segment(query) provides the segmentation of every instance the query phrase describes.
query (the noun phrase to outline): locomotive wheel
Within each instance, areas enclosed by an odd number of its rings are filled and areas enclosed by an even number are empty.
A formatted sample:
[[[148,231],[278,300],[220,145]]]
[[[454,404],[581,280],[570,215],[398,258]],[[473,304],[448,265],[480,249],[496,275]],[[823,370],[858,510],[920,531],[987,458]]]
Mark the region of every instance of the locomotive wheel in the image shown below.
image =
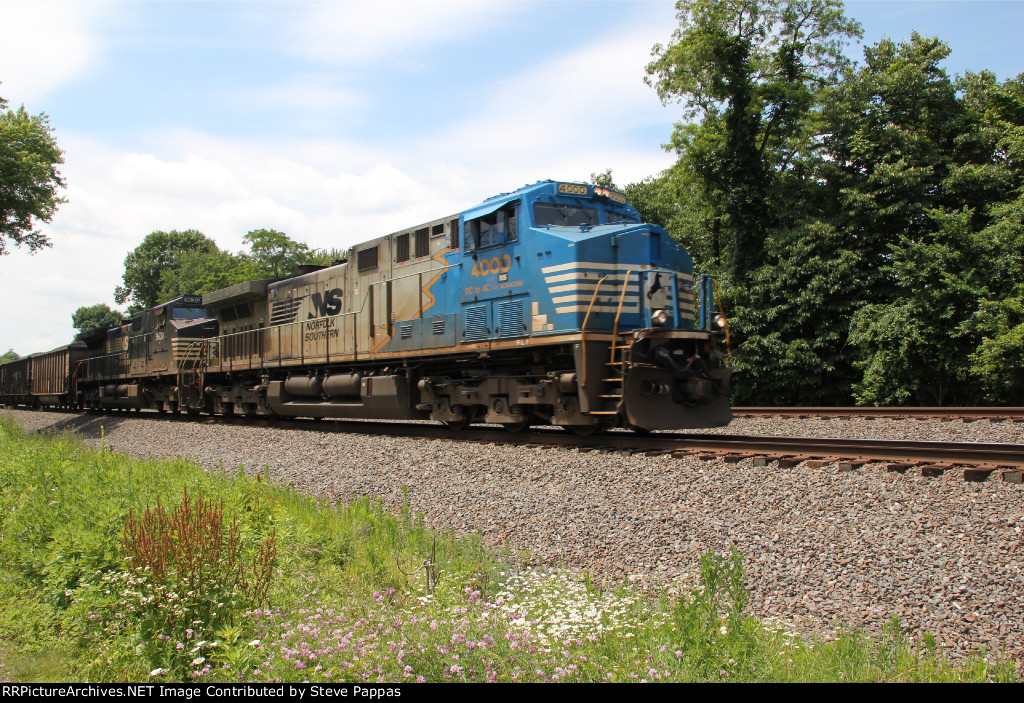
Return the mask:
[[[577,436],[586,437],[592,436],[600,432],[603,428],[603,426],[596,424],[592,425],[570,425],[564,426],[566,430],[570,431],[577,435]]]
[[[519,433],[528,428],[531,424],[531,420],[522,420],[524,421],[509,423],[502,423],[505,430],[511,433]]]
[[[646,436],[650,434],[650,430],[634,425],[630,425],[629,429],[636,434],[642,436]]]
[[[455,431],[461,431],[465,429],[469,426],[470,422],[469,418],[465,418],[461,420],[445,421],[444,423],[446,427]]]

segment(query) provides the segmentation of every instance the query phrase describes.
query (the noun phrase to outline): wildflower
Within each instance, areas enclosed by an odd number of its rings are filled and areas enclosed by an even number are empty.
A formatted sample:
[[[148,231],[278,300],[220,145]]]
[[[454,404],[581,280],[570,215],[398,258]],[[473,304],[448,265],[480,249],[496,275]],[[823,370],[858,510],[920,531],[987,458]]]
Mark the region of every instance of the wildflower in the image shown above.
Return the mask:
[[[720,629],[720,633],[723,635],[727,635],[728,634],[728,630],[726,626],[724,624]]]
[[[192,665],[197,666],[205,661],[205,657],[198,657],[192,661]]]
[[[153,677],[157,676],[161,676],[169,672],[169,670],[165,668],[157,668],[150,672],[149,676]]]

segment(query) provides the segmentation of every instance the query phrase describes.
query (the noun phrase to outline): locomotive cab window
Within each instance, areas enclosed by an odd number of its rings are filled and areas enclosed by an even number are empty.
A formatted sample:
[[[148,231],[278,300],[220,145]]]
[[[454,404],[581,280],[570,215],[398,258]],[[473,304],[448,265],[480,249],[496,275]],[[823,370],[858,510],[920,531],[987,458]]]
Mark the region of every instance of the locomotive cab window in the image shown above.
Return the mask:
[[[517,205],[511,205],[485,216],[471,220],[466,221],[466,249],[471,250],[511,242],[518,241],[518,209]]]
[[[639,220],[636,216],[608,208],[606,208],[605,211],[606,224],[638,224]]]
[[[594,226],[599,223],[596,208],[580,207],[555,203],[545,203],[537,202],[534,206],[534,220],[536,226],[545,226],[549,225],[575,227],[586,225]]]
[[[171,320],[188,320],[199,319],[210,316],[207,312],[205,308],[199,307],[176,307],[171,310]]]

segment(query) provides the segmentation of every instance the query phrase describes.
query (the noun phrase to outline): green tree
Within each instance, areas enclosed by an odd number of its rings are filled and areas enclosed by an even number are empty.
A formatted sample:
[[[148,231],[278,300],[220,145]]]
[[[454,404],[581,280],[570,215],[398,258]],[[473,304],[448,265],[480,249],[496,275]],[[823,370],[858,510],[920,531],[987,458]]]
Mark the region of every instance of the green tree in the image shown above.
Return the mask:
[[[11,348],[6,352],[0,355],[0,363],[10,362],[21,357]]]
[[[798,227],[773,232],[768,241],[767,263],[755,270],[744,288],[723,286],[723,295],[735,337],[744,340],[733,355],[735,375],[738,380],[732,401],[739,404],[782,405],[810,405],[849,404],[851,386],[856,378],[846,341],[850,319],[859,305],[859,282],[860,262],[854,252],[842,245],[843,236],[827,223],[809,223]]]
[[[858,403],[902,404],[1019,402],[1024,395],[1020,341],[1024,333],[1024,253],[1022,193],[1024,189],[1024,83],[1021,76],[1000,86],[991,73],[971,74],[954,81],[939,64],[950,54],[946,43],[915,34],[899,44],[887,39],[865,50],[866,63],[834,89],[825,113],[831,159],[822,162],[818,172],[835,208],[824,215],[842,224],[849,245],[863,258],[863,306],[852,319],[849,341],[862,375],[855,388]]]
[[[733,278],[742,282],[763,262],[768,231],[774,221],[771,200],[774,173],[787,169],[794,157],[814,147],[809,118],[820,89],[832,81],[848,62],[842,51],[847,39],[861,35],[859,24],[845,17],[839,0],[680,0],[676,6],[679,25],[669,46],[655,45],[654,60],[647,66],[648,80],[664,103],[682,102],[686,121],[677,124],[669,147],[680,154],[680,165],[698,175],[708,204],[719,209],[730,231]]]
[[[66,185],[57,167],[64,162],[63,153],[58,147],[45,113],[30,116],[23,106],[16,110],[8,110],[6,101],[0,97],[0,255],[7,253],[6,245],[9,239],[16,246],[25,245],[32,252],[50,245],[49,239],[36,228],[36,221],[50,223],[58,206],[65,201],[57,192]]]
[[[590,183],[594,185],[615,190],[620,190],[618,186],[615,184],[611,168],[607,168],[604,172],[600,173],[594,172],[590,173]]]
[[[887,38],[864,50],[866,65],[847,72],[846,80],[829,90],[823,111],[825,142],[829,155],[816,164],[816,178],[825,185],[818,198],[822,217],[837,223],[847,233],[849,245],[856,248],[863,261],[865,302],[888,302],[894,294],[894,270],[888,267],[892,246],[906,237],[913,241],[936,231],[936,220],[929,214],[935,210],[959,211],[964,201],[948,192],[947,180],[956,168],[958,137],[974,129],[958,99],[954,83],[940,63],[949,55],[949,47],[937,39],[913,34],[909,41],[897,43]]]
[[[124,324],[125,319],[123,314],[102,303],[79,307],[72,315],[72,323],[79,333],[76,338],[91,330],[98,329],[107,329]]]
[[[198,230],[175,231],[168,232],[156,231],[148,235],[141,244],[128,254],[124,262],[123,284],[115,288],[114,299],[119,305],[132,300],[130,310],[144,309],[155,306],[161,301],[160,294],[163,287],[162,276],[166,271],[172,271],[180,267],[182,255],[191,252],[213,253],[217,251],[217,245]]]
[[[977,310],[979,293],[985,286],[984,266],[986,250],[983,241],[970,229],[971,211],[967,208],[951,215],[937,209],[928,213],[937,226],[934,232],[914,236],[902,235],[898,244],[890,244],[891,263],[886,266],[886,272],[894,282],[896,293],[890,302],[865,305],[854,313],[848,341],[863,353],[858,365],[864,375],[855,388],[858,403],[878,405],[921,405],[972,404],[979,397],[970,381],[968,358],[976,346],[976,340],[964,324]]]
[[[336,248],[320,249],[311,251],[306,261],[310,264],[327,267],[335,265],[337,263],[346,261],[347,257],[347,251]]]
[[[243,254],[235,255],[218,249],[213,251],[196,250],[182,252],[177,259],[177,267],[162,270],[160,300],[168,300],[184,294],[201,294],[210,292],[246,281],[262,278],[264,273],[259,266],[247,256]]]
[[[269,277],[279,278],[297,274],[299,266],[306,262],[309,252],[308,245],[293,240],[284,233],[276,230],[268,229],[259,229],[248,232],[243,239],[250,247],[250,256],[262,272]]]
[[[999,85],[993,74],[968,74],[958,82],[966,108],[978,128],[964,134],[960,146],[971,151],[971,162],[957,169],[948,180],[958,196],[968,201],[968,190],[974,196],[969,199],[982,216],[975,218],[983,247],[985,283],[973,314],[964,323],[964,328],[973,334],[976,345],[969,358],[972,383],[984,403],[1024,405],[1024,73]]]

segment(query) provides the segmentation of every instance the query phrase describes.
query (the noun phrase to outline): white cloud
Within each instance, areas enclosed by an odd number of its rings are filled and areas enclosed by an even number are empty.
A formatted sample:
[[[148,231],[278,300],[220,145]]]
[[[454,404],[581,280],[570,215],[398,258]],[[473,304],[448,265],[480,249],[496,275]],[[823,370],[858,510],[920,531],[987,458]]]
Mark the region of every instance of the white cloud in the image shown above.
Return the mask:
[[[32,112],[31,104],[41,99],[45,94],[90,70],[101,49],[96,32],[98,22],[110,8],[111,2],[96,0],[89,1],[81,0],[0,0],[0,15],[3,19],[3,37],[0,41],[0,94],[14,105],[24,102]]]
[[[264,109],[279,109],[281,105],[286,105],[298,114],[312,112],[365,109],[373,102],[368,96],[340,86],[335,75],[320,73],[311,73],[291,77],[284,81],[262,85],[256,88],[242,89],[228,93],[228,101]]]
[[[643,83],[643,68],[650,59],[650,46],[664,38],[664,25],[648,21],[596,38],[591,44],[552,54],[549,59],[515,75],[482,87],[480,106],[466,120],[449,126],[438,139],[432,140],[421,155],[439,159],[445,154],[459,154],[461,165],[473,172],[496,171],[506,178],[515,173],[535,180],[541,177],[584,179],[591,173],[611,166],[618,183],[632,182],[653,174],[673,163],[656,142],[641,147],[629,142],[629,132],[663,126],[666,141],[677,110],[662,106],[655,92]]]
[[[413,62],[430,47],[488,27],[517,9],[508,3],[473,0],[381,0],[370,2],[349,0],[344,2],[330,2],[299,6],[307,11],[285,29],[284,35],[290,51],[310,59],[334,65],[364,64],[368,62],[405,63]]]

